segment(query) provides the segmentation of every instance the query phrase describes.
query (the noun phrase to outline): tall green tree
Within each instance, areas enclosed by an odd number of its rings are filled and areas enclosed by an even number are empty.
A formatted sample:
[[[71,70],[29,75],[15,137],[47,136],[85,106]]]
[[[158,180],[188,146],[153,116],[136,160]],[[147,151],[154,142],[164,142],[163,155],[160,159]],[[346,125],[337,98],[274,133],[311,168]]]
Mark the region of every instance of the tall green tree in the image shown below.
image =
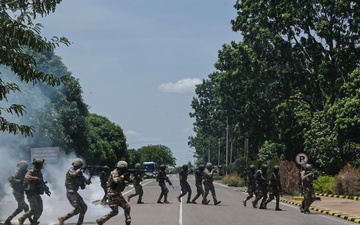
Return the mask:
[[[34,55],[26,51],[28,48],[34,52],[51,52],[61,43],[69,45],[69,41],[65,38],[53,37],[50,41],[41,36],[41,24],[34,24],[33,19],[37,16],[45,16],[55,11],[57,5],[62,0],[29,0],[17,1],[1,0],[0,3],[0,64],[10,68],[14,73],[22,82],[31,83],[36,83],[40,82],[50,86],[59,85],[67,80],[67,76],[58,77],[44,72],[38,69]],[[34,128],[30,125],[19,124],[15,122],[7,120],[4,114],[14,114],[18,116],[23,116],[26,112],[24,105],[18,104],[15,102],[6,107],[0,107],[0,130],[14,134],[20,133],[26,136],[31,135]],[[5,82],[0,78],[0,101],[6,101],[9,93],[21,91],[17,83]]]
[[[166,165],[175,166],[176,164],[176,159],[173,155],[171,149],[166,146],[162,145],[147,145],[149,146],[144,146],[140,148],[137,150],[139,153],[141,157],[141,162],[149,161],[153,161],[159,165],[163,164]]]
[[[119,160],[128,160],[128,155],[127,151],[126,138],[121,127],[112,122],[108,119],[106,117],[95,114],[90,114],[87,119],[89,127],[89,131],[88,140],[90,144],[90,154],[82,156],[86,159],[88,164],[108,165],[111,167],[116,165]]]

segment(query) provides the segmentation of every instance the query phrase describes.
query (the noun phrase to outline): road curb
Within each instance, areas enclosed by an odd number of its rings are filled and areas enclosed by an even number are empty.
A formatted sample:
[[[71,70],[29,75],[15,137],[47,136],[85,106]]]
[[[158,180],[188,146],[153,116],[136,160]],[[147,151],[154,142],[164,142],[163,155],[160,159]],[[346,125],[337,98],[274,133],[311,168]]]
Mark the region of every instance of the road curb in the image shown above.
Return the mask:
[[[326,197],[340,198],[347,199],[356,200],[360,200],[360,196],[347,196],[343,195],[329,194],[316,193],[316,195]]]
[[[324,209],[316,207],[311,206],[310,209],[324,214],[329,215],[343,219],[345,219],[345,220],[360,224],[360,217],[342,213],[334,212],[331,210]],[[295,205],[300,207],[302,205],[300,204],[295,202],[287,199],[280,198],[280,201],[285,203]]]

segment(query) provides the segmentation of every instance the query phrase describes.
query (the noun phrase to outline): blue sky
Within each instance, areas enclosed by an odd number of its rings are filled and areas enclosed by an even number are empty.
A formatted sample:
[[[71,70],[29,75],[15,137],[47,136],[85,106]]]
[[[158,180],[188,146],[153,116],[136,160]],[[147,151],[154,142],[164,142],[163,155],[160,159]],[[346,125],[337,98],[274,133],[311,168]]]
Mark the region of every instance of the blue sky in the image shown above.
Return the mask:
[[[190,149],[187,144],[189,135],[194,135],[193,128],[193,121],[188,114],[192,112],[191,103],[192,99],[195,95],[195,84],[199,83],[215,70],[214,64],[217,60],[218,52],[223,44],[241,40],[241,36],[231,30],[230,20],[236,18],[236,11],[233,7],[235,0],[111,0],[102,1],[97,0],[63,0],[54,14],[38,20],[44,27],[41,33],[48,38],[55,36],[66,36],[73,45],[59,47],[56,51],[74,77],[78,78],[82,87],[84,102],[90,106],[90,112],[104,116],[121,127],[126,135],[129,148],[139,148],[143,146],[161,144],[169,147],[177,160],[178,166],[193,160],[191,155],[194,149]]]

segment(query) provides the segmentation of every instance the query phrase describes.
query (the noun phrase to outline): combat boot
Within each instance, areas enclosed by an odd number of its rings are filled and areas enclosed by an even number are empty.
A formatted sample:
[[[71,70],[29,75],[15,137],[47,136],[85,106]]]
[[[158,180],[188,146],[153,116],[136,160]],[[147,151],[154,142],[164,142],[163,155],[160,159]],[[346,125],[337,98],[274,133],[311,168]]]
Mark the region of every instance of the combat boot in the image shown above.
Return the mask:
[[[103,222],[99,219],[96,220],[96,221],[98,225],[103,225]]]
[[[245,200],[241,201],[243,202],[244,207],[246,207],[246,201]]]
[[[252,200],[252,204],[253,208],[257,208],[257,202],[253,201]]]
[[[3,224],[6,225],[12,225],[11,220],[11,218],[10,220],[9,218],[5,220]]]
[[[19,225],[23,225],[25,220],[25,218],[22,217],[18,218],[19,224]]]
[[[60,217],[58,218],[59,224],[60,225],[64,225],[64,220],[65,222],[64,218]]]

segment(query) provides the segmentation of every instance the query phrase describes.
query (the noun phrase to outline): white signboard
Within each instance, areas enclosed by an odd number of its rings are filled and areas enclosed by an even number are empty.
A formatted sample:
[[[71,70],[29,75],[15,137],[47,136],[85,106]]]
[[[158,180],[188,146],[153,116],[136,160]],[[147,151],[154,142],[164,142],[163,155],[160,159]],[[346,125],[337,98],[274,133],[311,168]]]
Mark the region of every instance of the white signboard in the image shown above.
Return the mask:
[[[297,164],[299,165],[303,165],[307,163],[308,161],[308,156],[304,153],[299,153],[298,155],[297,153],[296,160],[295,158]]]
[[[53,163],[58,162],[58,161],[60,157],[60,148],[58,147],[45,147],[43,148],[31,148],[31,161],[35,158],[41,158],[45,159],[45,163]]]

